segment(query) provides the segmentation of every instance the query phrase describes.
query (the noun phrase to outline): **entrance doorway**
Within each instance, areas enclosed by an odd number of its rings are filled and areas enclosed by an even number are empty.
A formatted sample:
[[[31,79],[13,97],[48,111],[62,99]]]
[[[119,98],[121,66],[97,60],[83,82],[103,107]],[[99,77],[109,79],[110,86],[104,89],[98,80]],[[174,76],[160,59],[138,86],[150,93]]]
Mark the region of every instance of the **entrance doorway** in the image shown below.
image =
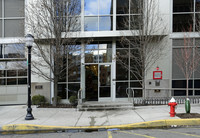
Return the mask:
[[[111,97],[111,65],[109,64],[93,64],[91,65],[85,65],[85,72],[86,70],[85,79],[85,83],[86,101],[98,101],[102,99],[106,99]]]

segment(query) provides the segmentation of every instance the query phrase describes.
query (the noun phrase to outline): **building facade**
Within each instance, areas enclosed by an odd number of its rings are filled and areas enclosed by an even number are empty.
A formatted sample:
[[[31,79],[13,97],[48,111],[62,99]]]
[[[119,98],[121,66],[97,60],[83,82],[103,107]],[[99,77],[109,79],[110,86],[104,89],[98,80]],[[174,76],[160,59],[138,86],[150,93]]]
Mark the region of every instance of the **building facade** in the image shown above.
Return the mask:
[[[157,0],[155,10],[161,17],[164,23],[163,25],[166,29],[165,33],[156,32],[155,36],[159,35],[163,36],[161,43],[151,43],[156,46],[164,45],[162,56],[153,63],[146,73],[145,78],[145,86],[146,90],[144,92],[141,83],[142,80],[135,77],[132,73],[132,67],[134,63],[131,58],[131,54],[135,52],[135,47],[132,45],[122,45],[121,38],[125,36],[129,37],[133,35],[131,30],[135,30],[139,29],[139,25],[132,27],[133,21],[132,19],[136,19],[140,17],[141,13],[137,5],[138,0],[79,0],[81,12],[78,15],[80,29],[72,33],[71,37],[78,37],[81,41],[77,44],[75,49],[69,49],[67,53],[67,63],[65,73],[65,77],[58,82],[58,96],[62,97],[60,101],[67,104],[69,97],[81,89],[82,97],[85,101],[96,101],[100,102],[115,101],[128,101],[128,88],[134,89],[134,97],[159,97],[186,96],[186,81],[185,77],[175,62],[174,57],[177,51],[184,47],[185,32],[189,32],[189,36],[192,40],[192,47],[200,45],[198,29],[197,23],[199,15],[199,1],[195,0],[168,0],[170,1]],[[26,103],[27,85],[26,53],[23,39],[26,33],[32,33],[27,31],[25,20],[26,13],[25,6],[29,4],[27,0],[0,0],[0,59],[1,66],[0,87],[0,104],[21,104]],[[33,95],[39,94],[44,95],[50,103],[53,96],[53,83],[36,74],[32,74],[32,91]],[[194,71],[190,79],[189,88],[189,96],[195,96],[200,95],[200,79],[198,71]],[[155,79],[153,75],[153,71],[162,71],[162,79]],[[128,55],[122,58],[126,64],[125,68],[120,59],[115,57],[119,54],[123,55],[124,52]],[[92,42],[88,43],[85,41],[92,38]],[[155,69],[159,66],[159,70]],[[147,0],[142,1],[147,3]],[[186,29],[193,28],[190,30]]]

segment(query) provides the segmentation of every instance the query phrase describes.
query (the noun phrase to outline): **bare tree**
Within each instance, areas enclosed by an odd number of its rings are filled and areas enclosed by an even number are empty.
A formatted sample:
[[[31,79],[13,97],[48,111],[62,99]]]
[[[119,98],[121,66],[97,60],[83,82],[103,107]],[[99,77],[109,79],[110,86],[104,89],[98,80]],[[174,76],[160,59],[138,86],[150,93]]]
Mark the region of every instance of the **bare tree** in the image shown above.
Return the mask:
[[[33,59],[32,64],[33,67],[32,72],[37,74],[42,77],[54,83],[54,95],[53,106],[56,106],[57,102],[58,86],[58,81],[67,75],[66,72],[66,68],[74,67],[74,63],[67,63],[70,62],[77,62],[73,60],[67,60],[67,54],[71,51],[75,50],[77,47],[77,39],[70,37],[71,33],[69,33],[75,31],[80,31],[80,15],[81,9],[80,0],[29,0],[26,10],[26,32],[32,33],[35,38],[35,44],[32,51],[33,55]]]
[[[191,79],[192,75],[197,69],[199,65],[200,59],[200,54],[196,45],[194,44],[193,40],[194,39],[189,36],[190,31],[191,33],[192,27],[190,27],[189,32],[184,34],[184,47],[181,48],[176,50],[174,56],[175,62],[180,69],[184,76],[186,80],[186,94],[187,98],[189,94],[189,89],[188,91],[189,85],[189,80]]]
[[[132,15],[128,18],[123,20],[123,24],[119,24],[125,28],[130,29],[131,34],[128,36],[124,34],[122,35],[124,35],[121,40],[121,44],[124,45],[129,45],[132,49],[133,47],[134,51],[127,53],[119,54],[117,55],[118,61],[119,62],[126,68],[130,70],[130,73],[134,76],[136,80],[141,80],[140,83],[142,87],[143,91],[143,97],[145,97],[145,92],[146,88],[145,83],[147,73],[152,67],[161,57],[164,54],[163,51],[166,45],[166,43],[164,37],[165,37],[167,33],[167,28],[166,30],[167,25],[164,21],[163,17],[160,16],[158,4],[155,0],[135,0],[131,1],[130,6],[131,7],[130,12],[134,15]],[[131,60],[131,64],[130,69],[127,63],[120,59],[124,56],[129,56],[130,60]]]

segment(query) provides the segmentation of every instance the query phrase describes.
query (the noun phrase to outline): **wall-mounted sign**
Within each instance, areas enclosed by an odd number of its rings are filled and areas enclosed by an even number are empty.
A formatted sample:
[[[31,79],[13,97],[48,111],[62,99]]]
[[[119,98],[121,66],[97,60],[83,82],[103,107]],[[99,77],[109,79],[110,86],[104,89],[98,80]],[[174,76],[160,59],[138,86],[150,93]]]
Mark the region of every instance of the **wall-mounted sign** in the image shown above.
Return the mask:
[[[162,71],[153,71],[153,79],[162,79]]]

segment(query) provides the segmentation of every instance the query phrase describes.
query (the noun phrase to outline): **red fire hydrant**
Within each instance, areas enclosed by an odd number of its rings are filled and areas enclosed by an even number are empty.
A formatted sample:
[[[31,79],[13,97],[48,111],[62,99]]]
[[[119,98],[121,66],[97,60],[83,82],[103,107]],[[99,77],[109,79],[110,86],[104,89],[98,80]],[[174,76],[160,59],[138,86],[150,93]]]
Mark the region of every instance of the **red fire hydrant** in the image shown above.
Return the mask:
[[[172,97],[173,98],[169,101],[168,106],[170,106],[170,111],[169,114],[170,112],[170,117],[175,117],[176,112],[175,111],[175,107],[177,104],[174,98]]]

